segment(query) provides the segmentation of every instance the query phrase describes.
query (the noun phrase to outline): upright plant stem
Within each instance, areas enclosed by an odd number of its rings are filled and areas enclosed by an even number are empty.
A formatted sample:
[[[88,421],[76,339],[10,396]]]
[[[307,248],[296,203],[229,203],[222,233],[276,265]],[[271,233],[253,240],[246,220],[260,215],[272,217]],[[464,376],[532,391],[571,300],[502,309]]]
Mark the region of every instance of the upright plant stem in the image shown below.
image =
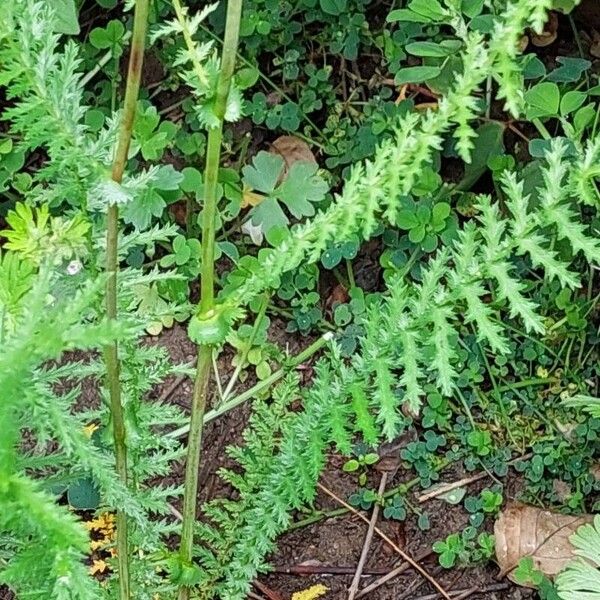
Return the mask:
[[[118,183],[122,182],[128,155],[140,86],[148,18],[149,0],[137,0],[135,8],[134,25],[124,105],[117,147],[112,167],[112,179]],[[120,373],[120,365],[118,355],[118,346],[115,341],[104,349],[114,440],[116,467],[119,478],[126,486],[127,482],[127,458],[126,431],[121,400]],[[117,291],[119,212],[116,204],[111,204],[108,209],[107,224],[106,270],[108,277],[106,285],[106,315],[109,320],[117,319]],[[127,517],[124,511],[117,509],[116,526],[116,537],[120,600],[130,600],[130,588]]]
[[[229,0],[219,79],[217,85],[214,113],[219,124],[209,130],[208,137],[204,185],[204,198],[202,228],[202,260],[201,283],[200,316],[209,316],[214,307],[214,269],[215,223],[217,208],[217,189],[221,152],[223,125],[235,66],[243,0]],[[184,490],[183,518],[180,548],[180,555],[184,564],[191,564],[193,549],[193,533],[196,515],[198,483],[204,416],[206,408],[213,350],[212,345],[203,345],[199,348],[189,430]],[[179,593],[179,600],[188,600],[190,593],[189,587],[181,587]],[[175,7],[180,3],[176,0]]]

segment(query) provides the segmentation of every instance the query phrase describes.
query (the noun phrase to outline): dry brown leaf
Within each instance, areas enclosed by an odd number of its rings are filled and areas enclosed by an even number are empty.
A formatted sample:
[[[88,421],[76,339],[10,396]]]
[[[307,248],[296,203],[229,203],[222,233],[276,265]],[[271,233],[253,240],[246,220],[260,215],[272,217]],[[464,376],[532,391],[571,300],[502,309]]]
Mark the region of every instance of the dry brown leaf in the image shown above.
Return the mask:
[[[592,32],[591,42],[589,51],[591,56],[596,58],[600,58],[600,34],[594,29]]]
[[[294,136],[279,136],[271,145],[270,152],[278,155],[282,157],[285,163],[285,168],[282,177],[282,181],[286,177],[289,169],[294,163],[299,162],[317,163],[314,154],[306,142]]]
[[[348,302],[349,298],[348,292],[345,286],[340,283],[338,283],[332,290],[326,301],[326,306],[328,310],[332,309],[334,305],[341,304]]]
[[[185,227],[187,220],[187,205],[185,200],[181,200],[169,205],[169,212],[176,222],[176,223],[182,227]]]
[[[542,32],[538,34],[533,31],[530,32],[531,43],[537,47],[545,47],[550,45],[557,39],[558,29],[558,18],[556,13],[551,12]]]
[[[548,577],[554,577],[574,558],[573,547],[568,538],[582,525],[592,521],[594,516],[588,515],[577,517],[561,514],[522,504],[516,503],[508,506],[499,516],[494,526],[496,557],[502,573],[514,582],[513,572],[522,558],[532,557],[534,567]]]

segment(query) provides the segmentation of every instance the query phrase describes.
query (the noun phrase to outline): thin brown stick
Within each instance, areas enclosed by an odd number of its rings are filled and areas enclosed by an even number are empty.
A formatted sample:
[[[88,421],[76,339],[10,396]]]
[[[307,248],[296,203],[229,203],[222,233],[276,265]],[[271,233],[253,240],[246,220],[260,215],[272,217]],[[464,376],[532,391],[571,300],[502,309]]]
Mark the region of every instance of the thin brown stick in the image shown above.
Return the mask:
[[[410,563],[403,561],[402,563],[381,577],[358,592],[356,596],[356,600],[360,599],[399,575],[411,568]],[[419,562],[430,556],[433,552],[429,548],[415,557],[415,560]]]
[[[439,583],[405,552],[386,535],[382,530],[375,526],[374,531],[398,554],[414,568],[437,589],[445,600],[451,600],[451,598]],[[357,510],[320,483],[316,484],[322,491],[342,505],[369,525],[369,520],[365,517]]]
[[[282,574],[299,576],[322,575],[352,575],[356,572],[356,567],[348,566],[321,565],[303,564],[290,566],[277,566],[273,567],[271,572]],[[372,568],[370,569],[363,569],[362,577],[387,575],[390,568]]]
[[[454,600],[464,600],[469,597],[476,593],[481,589],[478,586],[465,590],[465,592],[456,597]]]
[[[463,600],[477,593],[480,594],[487,594],[491,592],[502,591],[511,587],[507,584],[496,584],[481,588],[483,587],[478,587],[456,590],[451,592],[452,600]],[[417,598],[412,599],[414,600],[437,600],[441,596],[437,593],[433,593]]]
[[[165,389],[159,398],[157,403],[163,403],[170,399],[172,395],[188,376],[186,375],[178,375],[169,387]]]
[[[412,600],[414,597],[414,593],[418,590],[425,584],[425,580],[420,578],[413,581],[404,592],[394,599],[397,600]]]
[[[488,473],[484,471],[471,476],[442,485],[417,497],[417,503],[423,503],[440,496],[455,489],[471,484],[488,477]]]
[[[254,587],[255,587],[270,600],[283,600],[283,597],[277,592],[269,588],[269,587],[257,580],[253,582]]]
[[[369,552],[376,524],[379,516],[380,508],[380,503],[375,503],[359,560],[354,576],[348,591],[348,600],[354,600],[358,591],[361,577]],[[378,491],[378,497],[381,498],[385,492],[388,476],[388,472],[384,472],[381,478]]]
[[[490,476],[489,471],[482,471],[472,476],[468,477],[443,485],[417,497],[417,502],[422,503],[444,494],[457,488],[465,486]],[[526,460],[533,455],[530,453],[511,460],[506,465],[511,465],[521,460]]]

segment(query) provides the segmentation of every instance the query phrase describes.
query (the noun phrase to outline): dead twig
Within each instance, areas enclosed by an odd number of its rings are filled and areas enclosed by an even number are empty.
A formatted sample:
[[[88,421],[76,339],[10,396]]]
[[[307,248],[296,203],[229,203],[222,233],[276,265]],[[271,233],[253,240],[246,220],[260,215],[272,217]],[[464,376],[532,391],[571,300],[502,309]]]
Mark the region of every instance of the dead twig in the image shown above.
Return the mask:
[[[272,569],[272,572],[282,574],[302,576],[313,575],[351,575],[355,573],[356,567],[335,566],[327,565],[321,565],[301,564],[287,567],[283,566],[277,566]],[[363,577],[385,575],[389,573],[389,569],[383,568],[375,568],[371,569],[364,569],[362,573]],[[411,565],[406,565],[408,569]]]
[[[438,487],[417,497],[417,502],[422,503],[444,494],[457,488],[465,486],[490,476],[489,471],[482,471],[474,475],[458,480]],[[506,465],[511,465],[522,460],[526,460],[533,455],[530,453],[511,460]]]
[[[405,552],[386,535],[382,530],[375,526],[374,531],[397,553],[414,568],[438,590],[442,597],[448,600],[452,600],[448,594],[439,583]],[[369,525],[369,520],[353,507],[347,503],[333,492],[318,482],[318,488],[342,505]]]
[[[510,586],[507,584],[497,584],[484,587],[472,587],[472,588],[456,590],[451,592],[452,600],[464,600],[475,594],[487,594],[493,592],[507,590]],[[436,593],[432,593],[418,598],[414,598],[413,600],[437,600],[441,594]]]
[[[182,521],[183,520],[183,516],[179,510],[174,506],[170,503],[168,503],[168,506],[170,513],[180,521]]]
[[[411,568],[411,564],[405,561],[387,573],[358,592],[356,596],[356,600],[360,599],[399,575]],[[419,562],[430,556],[433,552],[429,548],[415,557],[415,561]]]
[[[354,600],[358,590],[362,573],[368,556],[377,520],[378,520],[380,509],[380,503],[375,503],[364,542],[359,561],[352,581],[348,591],[348,600]],[[388,473],[384,472],[381,477],[378,494],[379,499],[383,496],[387,482],[388,477]]]
[[[414,598],[413,593],[419,589],[425,584],[425,580],[421,578],[418,578],[411,583],[402,594],[394,600],[407,600]]]
[[[474,587],[467,590],[463,593],[457,596],[454,600],[464,600],[479,591],[479,587]]]
[[[186,379],[187,375],[178,375],[175,379],[171,385],[166,389],[162,393],[158,400],[158,403],[162,403],[167,401],[174,392],[180,385]]]
[[[282,596],[277,592],[269,588],[269,587],[257,580],[253,581],[253,586],[255,587],[270,600],[284,600]]]

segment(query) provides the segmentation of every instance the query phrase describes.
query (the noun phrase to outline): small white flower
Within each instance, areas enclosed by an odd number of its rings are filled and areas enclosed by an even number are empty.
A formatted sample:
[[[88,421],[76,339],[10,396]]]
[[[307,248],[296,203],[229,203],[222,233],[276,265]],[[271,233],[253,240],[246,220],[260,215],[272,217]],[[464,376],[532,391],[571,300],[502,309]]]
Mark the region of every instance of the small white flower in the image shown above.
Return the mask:
[[[79,273],[81,270],[83,266],[80,260],[72,260],[67,266],[66,270],[67,274],[73,276]]]

